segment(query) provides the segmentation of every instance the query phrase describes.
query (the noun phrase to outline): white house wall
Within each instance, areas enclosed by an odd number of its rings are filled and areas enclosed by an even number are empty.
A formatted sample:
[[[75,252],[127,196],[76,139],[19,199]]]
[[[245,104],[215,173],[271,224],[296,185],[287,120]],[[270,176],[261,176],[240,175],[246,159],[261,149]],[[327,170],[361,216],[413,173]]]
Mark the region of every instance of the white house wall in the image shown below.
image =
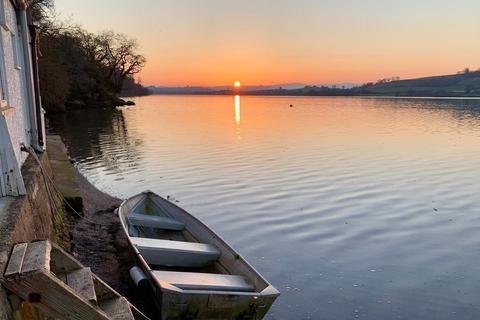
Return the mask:
[[[10,30],[6,30],[5,28],[0,26],[3,42],[3,51],[6,70],[1,70],[6,72],[8,87],[8,105],[14,108],[5,112],[5,116],[8,128],[14,149],[15,155],[20,165],[26,160],[28,154],[20,150],[20,144],[30,145],[29,132],[29,124],[27,102],[26,96],[25,96],[24,70],[16,68],[15,64],[14,51],[12,41],[12,31],[16,37],[20,36],[17,32],[18,28],[15,10],[9,0],[0,0],[4,2],[5,13],[8,26]],[[17,46],[20,64],[23,67],[21,53],[23,49],[18,38],[15,38],[18,42]]]

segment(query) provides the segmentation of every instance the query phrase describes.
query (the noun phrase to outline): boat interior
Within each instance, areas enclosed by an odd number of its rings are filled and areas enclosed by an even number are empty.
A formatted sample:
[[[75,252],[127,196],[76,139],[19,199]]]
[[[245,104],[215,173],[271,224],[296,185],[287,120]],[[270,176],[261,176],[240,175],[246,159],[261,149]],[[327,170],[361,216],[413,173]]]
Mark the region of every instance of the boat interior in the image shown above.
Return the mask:
[[[145,193],[138,199],[127,206],[123,219],[127,227],[131,242],[138,250],[151,269],[152,276],[184,290],[219,291],[244,292],[254,292],[256,288],[244,275],[231,274],[230,270],[220,262],[221,250],[211,243],[201,243],[189,229],[187,225],[168,211],[154,194]]]

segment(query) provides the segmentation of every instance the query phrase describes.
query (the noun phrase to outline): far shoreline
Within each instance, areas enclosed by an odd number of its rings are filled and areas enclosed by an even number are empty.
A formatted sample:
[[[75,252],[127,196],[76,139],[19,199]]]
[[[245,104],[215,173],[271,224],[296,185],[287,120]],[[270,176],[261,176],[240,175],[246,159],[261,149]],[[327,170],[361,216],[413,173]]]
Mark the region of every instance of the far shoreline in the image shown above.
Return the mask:
[[[200,93],[152,93],[146,96],[234,96],[239,96],[272,97],[315,97],[338,98],[372,98],[395,99],[439,99],[462,100],[466,99],[471,100],[480,100],[480,96],[413,96],[406,96],[384,95],[294,95],[258,94],[241,92],[237,93],[207,93],[204,92]],[[145,95],[140,96],[129,97],[131,98],[144,97]]]

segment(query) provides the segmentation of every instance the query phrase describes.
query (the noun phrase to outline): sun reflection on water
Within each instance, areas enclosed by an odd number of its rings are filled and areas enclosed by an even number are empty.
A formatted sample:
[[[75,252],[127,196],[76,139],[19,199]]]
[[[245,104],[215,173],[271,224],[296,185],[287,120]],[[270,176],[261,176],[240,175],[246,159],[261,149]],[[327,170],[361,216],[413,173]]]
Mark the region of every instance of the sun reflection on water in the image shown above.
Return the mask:
[[[236,130],[237,139],[240,140],[242,139],[240,130],[241,114],[241,104],[240,97],[241,96],[237,95],[235,97],[235,119],[237,127]]]
[[[235,97],[235,120],[238,126],[240,124],[241,120],[241,110],[240,97],[241,96],[237,95]]]

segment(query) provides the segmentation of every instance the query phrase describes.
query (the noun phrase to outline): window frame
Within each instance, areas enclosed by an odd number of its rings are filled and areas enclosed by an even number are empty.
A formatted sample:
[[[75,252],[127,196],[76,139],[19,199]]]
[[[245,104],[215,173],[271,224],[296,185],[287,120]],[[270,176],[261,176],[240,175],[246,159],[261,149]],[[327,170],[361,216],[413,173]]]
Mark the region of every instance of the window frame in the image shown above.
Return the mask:
[[[11,32],[12,50],[14,67],[15,69],[20,70],[22,69],[21,65],[21,61],[19,43],[20,40],[19,35],[15,34],[12,30]]]
[[[5,60],[5,53],[3,32],[0,29],[0,97],[1,107],[2,111],[3,111],[8,108],[8,105],[10,101],[9,96],[8,83],[7,76],[7,72]]]
[[[0,26],[4,28],[6,31],[10,31],[10,28],[7,22],[7,19],[5,7],[5,0],[0,0]]]
[[[3,173],[2,157],[1,153],[0,155],[0,193],[0,197],[6,197],[7,195],[7,188],[4,174]]]

